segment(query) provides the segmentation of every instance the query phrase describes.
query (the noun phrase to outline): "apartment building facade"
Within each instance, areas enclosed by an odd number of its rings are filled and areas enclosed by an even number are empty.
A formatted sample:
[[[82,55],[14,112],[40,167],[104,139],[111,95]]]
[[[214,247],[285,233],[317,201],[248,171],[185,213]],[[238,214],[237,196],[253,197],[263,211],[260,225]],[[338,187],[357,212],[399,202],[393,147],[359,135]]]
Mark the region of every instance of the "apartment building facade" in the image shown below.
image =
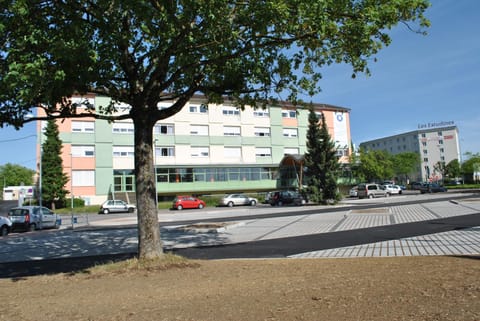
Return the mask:
[[[394,155],[405,152],[414,152],[419,154],[421,164],[417,169],[410,177],[410,181],[427,181],[434,182],[443,180],[442,173],[438,169],[438,163],[447,164],[456,158],[460,163],[461,159],[458,128],[455,126],[438,126],[434,123],[431,124],[421,125],[422,129],[417,130],[360,143],[360,148],[367,150],[384,150]],[[448,122],[450,125],[454,122]]]
[[[265,191],[278,188],[278,174],[279,164],[286,155],[300,155],[306,152],[306,135],[308,128],[308,110],[284,103],[264,109],[247,108],[242,111],[229,102],[219,105],[205,105],[202,97],[194,97],[180,112],[169,118],[157,122],[154,131],[154,157],[157,193],[160,199],[180,194],[207,194],[246,191]],[[112,123],[92,118],[57,120],[60,136],[63,143],[62,155],[64,171],[71,178],[66,187],[74,196],[84,198],[88,204],[98,204],[113,195],[135,192],[134,157],[134,130],[132,121],[119,121]],[[348,162],[350,151],[350,128],[349,109],[325,104],[314,104],[315,111],[324,115],[330,134],[338,147],[337,151],[340,162]],[[74,101],[82,102],[86,100],[97,109],[110,103],[110,97],[89,95],[84,97],[73,97]],[[39,158],[42,136],[41,131],[46,122],[40,122],[36,125],[40,136],[37,153]],[[126,105],[117,105],[118,113],[127,113],[130,107]],[[168,108],[170,103],[161,103],[158,108]]]

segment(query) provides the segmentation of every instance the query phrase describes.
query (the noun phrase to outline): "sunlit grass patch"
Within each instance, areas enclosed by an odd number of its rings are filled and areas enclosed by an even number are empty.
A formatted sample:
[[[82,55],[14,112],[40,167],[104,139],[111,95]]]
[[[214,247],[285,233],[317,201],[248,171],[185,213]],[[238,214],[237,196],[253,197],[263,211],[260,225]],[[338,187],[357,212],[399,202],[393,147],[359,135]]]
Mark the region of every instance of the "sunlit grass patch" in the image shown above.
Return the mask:
[[[200,266],[199,262],[194,260],[190,260],[180,256],[168,253],[167,253],[160,257],[152,259],[142,259],[134,258],[122,261],[108,263],[95,266],[83,271],[91,276],[99,276],[107,274],[125,274],[139,272],[147,272],[162,271],[171,269],[186,268],[195,268]]]

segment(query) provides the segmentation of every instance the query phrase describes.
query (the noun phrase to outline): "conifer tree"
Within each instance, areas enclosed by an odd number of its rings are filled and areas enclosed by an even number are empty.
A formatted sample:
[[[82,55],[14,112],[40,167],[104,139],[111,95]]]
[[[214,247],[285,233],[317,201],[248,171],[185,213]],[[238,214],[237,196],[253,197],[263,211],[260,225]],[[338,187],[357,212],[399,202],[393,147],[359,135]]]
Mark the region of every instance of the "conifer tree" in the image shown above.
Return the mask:
[[[41,168],[42,174],[42,182],[41,191],[42,203],[53,209],[55,209],[58,204],[61,208],[65,203],[67,191],[64,187],[68,181],[68,177],[63,171],[63,167],[61,155],[62,146],[62,142],[59,137],[59,132],[58,127],[54,120],[49,120],[45,129],[45,140],[42,146]]]
[[[309,120],[309,128],[307,134],[307,151],[305,159],[307,190],[310,199],[314,202],[325,204],[329,202],[335,202],[338,200],[337,183],[337,177],[339,166],[334,144],[329,133],[323,114],[321,116],[321,123],[319,127],[319,118],[312,107],[310,107]]]

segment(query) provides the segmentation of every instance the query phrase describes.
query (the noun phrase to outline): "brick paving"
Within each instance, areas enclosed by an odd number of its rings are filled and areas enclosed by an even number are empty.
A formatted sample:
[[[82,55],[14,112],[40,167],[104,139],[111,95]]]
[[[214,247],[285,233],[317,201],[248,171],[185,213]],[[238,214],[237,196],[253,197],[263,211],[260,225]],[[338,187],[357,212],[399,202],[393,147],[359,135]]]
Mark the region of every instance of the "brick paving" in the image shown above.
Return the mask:
[[[394,205],[377,208],[358,210],[348,210],[332,213],[304,215],[247,220],[219,232],[209,237],[204,233],[193,233],[189,235],[175,233],[175,228],[168,228],[163,231],[162,238],[167,248],[177,248],[198,245],[217,245],[229,243],[237,243],[291,237],[297,236],[359,229],[405,223],[409,223],[476,213],[480,212],[480,203],[478,199],[474,198],[456,202],[444,201],[440,202],[398,206]],[[412,256],[439,255],[480,255],[480,227],[466,229],[381,242],[297,254],[289,257],[295,258],[373,257]]]

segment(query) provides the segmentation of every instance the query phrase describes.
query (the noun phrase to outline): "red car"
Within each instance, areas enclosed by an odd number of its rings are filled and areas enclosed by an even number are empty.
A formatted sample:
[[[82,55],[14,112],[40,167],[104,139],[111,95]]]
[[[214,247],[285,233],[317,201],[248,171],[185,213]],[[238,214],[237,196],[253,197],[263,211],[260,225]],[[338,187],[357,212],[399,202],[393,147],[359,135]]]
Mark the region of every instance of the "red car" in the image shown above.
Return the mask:
[[[175,209],[179,210],[191,208],[196,208],[201,209],[205,207],[206,205],[204,201],[192,196],[177,196],[173,201],[172,208]]]

